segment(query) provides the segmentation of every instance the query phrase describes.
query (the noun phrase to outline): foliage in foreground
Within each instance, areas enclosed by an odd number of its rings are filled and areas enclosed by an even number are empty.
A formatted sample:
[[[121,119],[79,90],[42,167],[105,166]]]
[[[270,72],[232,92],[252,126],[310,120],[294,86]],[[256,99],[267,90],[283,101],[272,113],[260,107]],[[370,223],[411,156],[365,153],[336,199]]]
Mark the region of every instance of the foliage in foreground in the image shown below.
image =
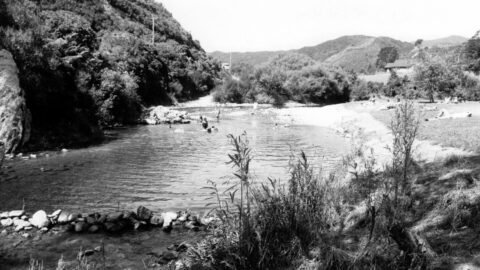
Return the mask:
[[[360,143],[346,162],[352,177],[345,185],[340,178],[315,173],[303,151],[298,159],[290,163],[290,179],[284,185],[269,178],[268,184],[254,183],[249,174],[249,165],[252,159],[246,135],[231,138],[235,150],[229,156],[236,169],[234,174],[239,182],[226,190],[226,200],[214,185],[212,189],[218,200],[217,214],[222,221],[212,235],[192,250],[186,264],[192,269],[263,269],[294,268],[307,261],[314,262],[314,269],[384,269],[388,267],[394,269],[414,269],[427,266],[430,261],[430,251],[425,239],[409,230],[413,220],[414,209],[411,203],[411,189],[413,168],[412,147],[418,125],[418,120],[410,103],[406,103],[403,107],[397,109],[396,120],[393,124],[394,142],[392,149],[393,158],[384,173],[375,169],[375,159]]]

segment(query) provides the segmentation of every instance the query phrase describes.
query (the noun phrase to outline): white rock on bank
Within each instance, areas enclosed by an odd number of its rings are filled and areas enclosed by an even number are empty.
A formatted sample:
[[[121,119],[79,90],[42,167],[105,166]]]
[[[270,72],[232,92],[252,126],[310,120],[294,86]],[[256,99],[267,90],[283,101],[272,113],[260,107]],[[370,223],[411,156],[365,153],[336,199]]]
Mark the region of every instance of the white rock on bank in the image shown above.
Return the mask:
[[[55,211],[51,214],[47,216],[50,218],[55,219],[56,219],[58,218],[62,211],[62,210],[59,209]]]
[[[2,212],[1,214],[0,212],[0,217],[1,219],[8,218],[9,218],[9,212]]]
[[[15,231],[17,232],[25,228],[26,227],[30,227],[32,224],[30,222],[19,219],[16,219],[13,221],[15,226],[16,226]]]
[[[8,219],[1,219],[0,222],[3,227],[8,227],[13,225],[13,220],[10,218],[6,218]]]
[[[167,213],[162,213],[161,216],[162,216],[164,220],[163,223],[163,227],[168,227],[172,225],[170,224],[178,218],[178,214],[174,212],[165,212]]]
[[[19,217],[25,214],[25,211],[23,210],[14,210],[9,212],[9,217],[12,218]]]
[[[75,220],[73,219],[75,219],[73,215],[67,212],[61,212],[58,218],[58,223],[67,223],[73,221]]]
[[[41,210],[39,210],[34,214],[30,220],[30,223],[34,226],[38,228],[48,227],[50,224],[50,222],[45,211]]]

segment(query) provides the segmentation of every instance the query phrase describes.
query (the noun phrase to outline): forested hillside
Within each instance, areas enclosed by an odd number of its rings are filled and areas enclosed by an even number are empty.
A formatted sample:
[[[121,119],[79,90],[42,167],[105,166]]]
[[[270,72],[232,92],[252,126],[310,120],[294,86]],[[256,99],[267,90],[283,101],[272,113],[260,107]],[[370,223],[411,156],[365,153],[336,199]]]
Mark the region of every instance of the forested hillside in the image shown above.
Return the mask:
[[[26,148],[30,149],[54,146],[58,147],[89,142],[99,136],[99,127],[136,122],[144,106],[159,104],[169,104],[207,94],[214,86],[218,77],[219,65],[203,51],[198,41],[194,40],[162,5],[150,0],[0,0],[0,48],[10,51],[19,69],[20,86],[25,92],[27,106],[32,116],[32,137]],[[155,38],[152,42],[152,17],[155,21]]]
[[[374,37],[359,35],[354,35],[350,36],[345,36],[324,42],[315,46],[305,47],[296,50],[286,51],[271,51],[238,53],[232,53],[232,60],[233,64],[238,63],[242,63],[252,65],[257,65],[268,62],[271,58],[279,54],[290,53],[297,53],[306,55],[319,62],[323,62],[341,67],[347,70],[352,70],[358,72],[374,72],[376,68],[375,64],[377,60],[380,50],[385,47],[392,47],[396,48],[401,56],[408,54],[414,47],[413,43],[404,42],[386,37]],[[223,62],[229,62],[230,53],[213,52],[210,55]]]

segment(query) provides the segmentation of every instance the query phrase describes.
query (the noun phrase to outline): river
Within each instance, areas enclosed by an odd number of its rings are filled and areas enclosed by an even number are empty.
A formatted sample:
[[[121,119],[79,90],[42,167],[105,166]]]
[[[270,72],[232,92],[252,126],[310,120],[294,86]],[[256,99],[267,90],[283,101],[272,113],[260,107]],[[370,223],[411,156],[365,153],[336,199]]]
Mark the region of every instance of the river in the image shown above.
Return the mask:
[[[245,108],[224,108],[220,122],[209,123],[218,127],[218,132],[206,133],[197,122],[185,125],[132,126],[113,130],[115,139],[96,146],[63,152],[49,153],[49,157],[42,155],[35,159],[17,159],[5,162],[0,187],[0,211],[21,208],[24,202],[27,211],[32,212],[41,209],[51,212],[58,209],[81,213],[108,212],[120,209],[135,210],[140,204],[155,211],[188,209],[197,212],[207,211],[206,203],[212,202],[210,191],[204,188],[210,179],[223,187],[222,183],[232,179],[232,167],[226,163],[232,150],[227,134],[241,135],[246,130],[254,158],[251,169],[253,180],[258,184],[270,177],[284,181],[288,178],[288,165],[292,154],[297,155],[302,149],[315,167],[329,171],[339,164],[348,147],[344,139],[330,129],[282,122],[267,110],[261,110],[253,115]],[[28,240],[14,234],[6,236],[0,243],[0,260],[2,265],[10,269],[26,269],[30,258],[40,259],[48,269],[55,267],[61,254],[68,260],[75,260],[77,250],[95,247],[104,244],[108,269],[142,269],[147,253],[165,250],[171,244],[186,241],[194,242],[205,234],[186,231],[174,231],[168,234],[156,229],[139,232],[131,232],[116,236],[101,234],[57,234],[53,229],[43,236],[39,231],[30,236],[34,240]],[[192,113],[201,114],[214,118],[217,111],[213,109],[189,109]]]
[[[327,169],[339,163],[347,147],[344,139],[326,128],[280,123],[276,127],[274,118],[268,113],[251,115],[248,109],[224,109],[220,122],[209,123],[218,127],[218,132],[207,133],[196,123],[182,125],[135,126],[113,130],[117,138],[103,144],[83,149],[74,150],[35,159],[10,161],[6,163],[8,167],[0,184],[0,210],[19,209],[25,201],[26,209],[33,211],[44,208],[47,212],[59,209],[80,212],[89,212],[94,211],[107,212],[118,208],[131,209],[143,205],[155,211],[168,210],[189,210],[197,211],[205,209],[205,205],[210,202],[210,191],[202,188],[208,185],[208,179],[220,184],[232,178],[232,167],[226,163],[232,149],[227,134],[239,135],[246,131],[254,156],[251,171],[256,182],[266,181],[268,177],[284,180],[288,178],[288,164],[292,154],[304,150],[314,166]],[[201,113],[212,117],[217,112],[212,109],[190,109],[194,113]]]

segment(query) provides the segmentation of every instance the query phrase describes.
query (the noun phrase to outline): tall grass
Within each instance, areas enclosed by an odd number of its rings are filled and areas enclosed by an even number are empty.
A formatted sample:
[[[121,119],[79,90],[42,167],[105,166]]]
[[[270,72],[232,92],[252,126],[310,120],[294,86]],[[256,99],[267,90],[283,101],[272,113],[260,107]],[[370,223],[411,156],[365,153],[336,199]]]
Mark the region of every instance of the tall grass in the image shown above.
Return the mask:
[[[339,227],[341,214],[343,208],[341,195],[334,176],[322,177],[315,173],[303,151],[296,160],[290,162],[290,177],[284,185],[277,180],[270,179],[266,182],[253,185],[249,173],[250,163],[252,159],[247,137],[243,134],[237,137],[229,135],[233,148],[233,153],[228,155],[234,168],[234,176],[238,181],[226,189],[225,194],[221,194],[214,183],[211,188],[218,201],[216,212],[222,222],[214,233],[215,237],[205,240],[191,254],[193,258],[192,264],[200,264],[211,269],[274,269],[291,264],[300,257],[308,257],[311,248],[320,244],[325,245],[329,241],[332,228]]]

